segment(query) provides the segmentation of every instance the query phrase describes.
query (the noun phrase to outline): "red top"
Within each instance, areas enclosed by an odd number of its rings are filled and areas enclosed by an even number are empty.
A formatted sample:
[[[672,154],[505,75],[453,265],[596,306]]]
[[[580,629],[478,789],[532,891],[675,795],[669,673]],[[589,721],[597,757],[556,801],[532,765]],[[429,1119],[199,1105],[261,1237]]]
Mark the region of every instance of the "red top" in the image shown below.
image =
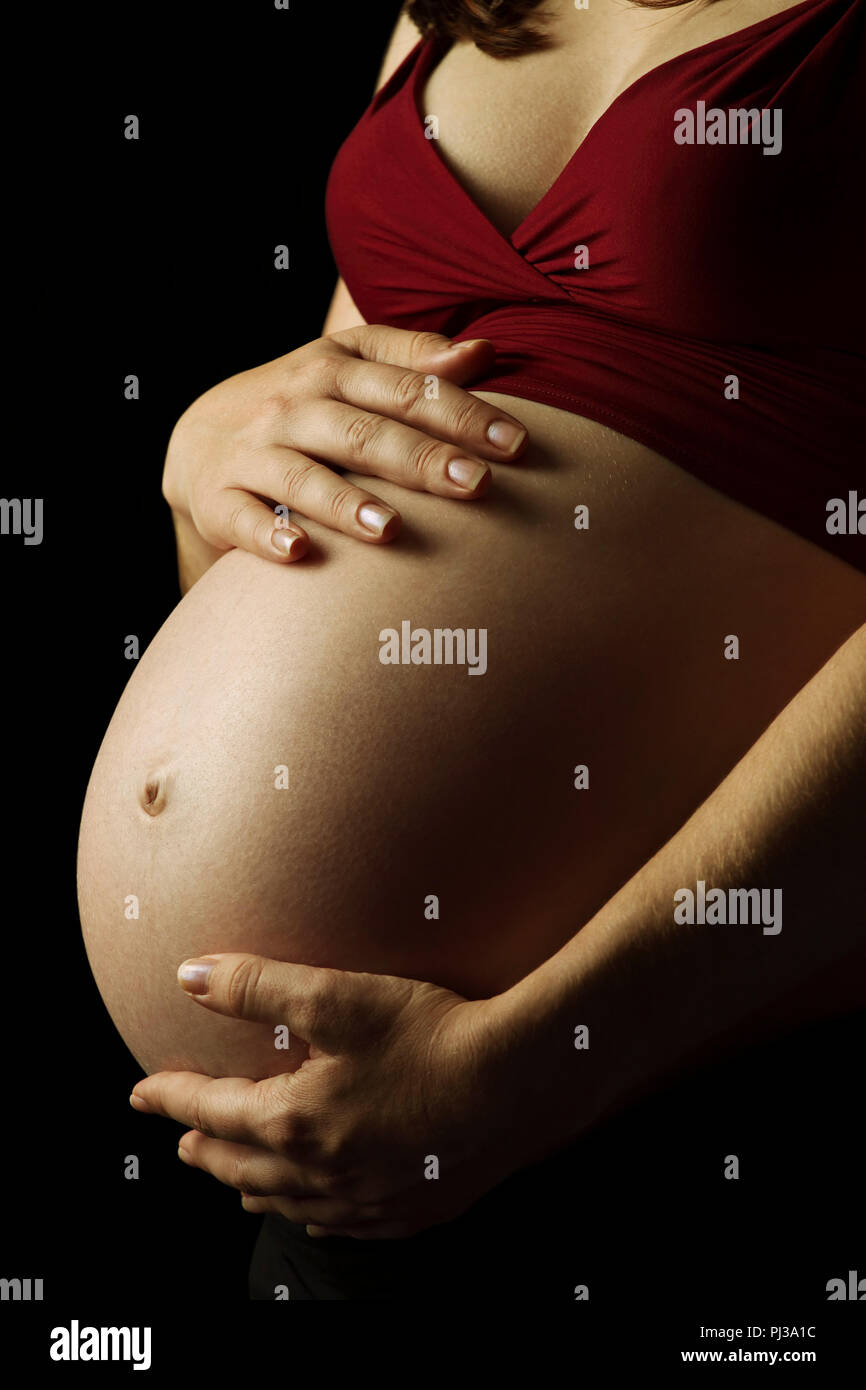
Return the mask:
[[[786,11],[664,62],[628,87],[597,121],[552,185],[509,238],[497,231],[451,173],[426,133],[420,99],[426,77],[451,41],[421,40],[380,90],[336,156],[325,195],[328,231],[339,270],[365,321],[493,341],[498,353],[492,371],[470,387],[535,400],[599,421],[642,443],[716,487],[866,571],[866,501],[863,441],[866,430],[863,145],[865,139],[864,0],[805,0]],[[762,121],[746,119],[750,143],[714,137],[736,133],[729,109],[763,109]],[[834,498],[843,499],[846,516],[861,517],[861,533],[830,534]],[[674,139],[687,128],[683,110],[693,113],[695,143]]]

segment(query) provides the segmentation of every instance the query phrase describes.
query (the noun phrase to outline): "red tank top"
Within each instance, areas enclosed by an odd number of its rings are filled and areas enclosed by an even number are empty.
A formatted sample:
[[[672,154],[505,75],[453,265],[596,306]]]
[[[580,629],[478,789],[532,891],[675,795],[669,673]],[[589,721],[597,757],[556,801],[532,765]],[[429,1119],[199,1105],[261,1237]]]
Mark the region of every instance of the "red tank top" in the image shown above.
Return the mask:
[[[806,0],[786,11],[666,61],[630,85],[597,121],[553,184],[509,237],[496,230],[441,159],[419,103],[426,76],[451,45],[449,40],[421,40],[380,90],[335,158],[325,197],[329,238],[341,274],[365,321],[492,341],[498,351],[492,371],[469,385],[546,403],[603,423],[652,448],[708,483],[866,571],[866,400],[863,145],[866,141],[865,0]]]

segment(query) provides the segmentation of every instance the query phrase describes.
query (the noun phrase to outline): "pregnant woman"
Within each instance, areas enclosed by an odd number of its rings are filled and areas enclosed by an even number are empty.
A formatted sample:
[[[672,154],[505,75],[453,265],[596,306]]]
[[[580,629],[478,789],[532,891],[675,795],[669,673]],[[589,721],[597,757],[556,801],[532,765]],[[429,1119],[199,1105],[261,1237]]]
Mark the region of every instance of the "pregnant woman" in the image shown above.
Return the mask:
[[[371,1244],[454,1217],[509,1173],[541,1159],[694,1053],[778,1020],[837,1011],[858,998],[850,966],[864,926],[852,811],[864,789],[863,694],[866,561],[855,465],[863,438],[861,218],[851,183],[862,128],[863,0],[722,0],[669,6],[413,3],[399,20],[374,100],[336,158],[327,193],[328,229],[341,275],[321,339],[209,391],[176,426],[163,482],[175,519],[184,596],[140,661],[105,736],[88,786],[78,855],[81,916],[91,968],[117,1027],[146,1072],[196,1073],[141,1082],[142,1102],[191,1126],[188,1158],[244,1192],[286,1250],[292,1296],[353,1297],[344,1290],[312,1293],[300,1269],[318,1228]],[[705,890],[754,890],[772,908],[727,923],[681,908]],[[181,960],[237,952],[215,969],[198,1008],[174,982]],[[594,1038],[574,1105],[576,1028]],[[429,1154],[441,1159],[443,1179],[423,1181]],[[313,1116],[327,1112],[330,1141],[319,1141]]]

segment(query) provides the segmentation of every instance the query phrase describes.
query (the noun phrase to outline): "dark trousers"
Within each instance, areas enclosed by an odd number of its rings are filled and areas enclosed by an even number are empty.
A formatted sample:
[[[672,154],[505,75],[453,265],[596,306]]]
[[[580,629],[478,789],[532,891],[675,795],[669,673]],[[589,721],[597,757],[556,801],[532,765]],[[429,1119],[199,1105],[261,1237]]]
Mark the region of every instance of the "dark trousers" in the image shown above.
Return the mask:
[[[859,1112],[849,1089],[856,1059],[866,1059],[866,1016],[857,1015],[802,1030],[709,1068],[647,1100],[551,1159],[516,1174],[456,1220],[404,1240],[311,1239],[302,1228],[275,1217],[265,1217],[250,1266],[250,1298],[273,1301],[284,1285],[291,1300],[466,1301],[496,1300],[578,1304],[585,1288],[591,1309],[655,1308],[662,1321],[694,1298],[702,1311],[731,1307],[762,1309],[772,1300],[801,1308],[825,1302],[827,1279],[856,1266],[855,1248],[862,1248],[862,1214],[855,1220],[850,1208],[862,1161]],[[742,1169],[736,1181],[727,1176],[729,1155],[737,1155]]]
[[[509,1286],[518,1281],[521,1294],[570,1301],[586,1270],[574,1238],[576,1194],[561,1179],[554,1184],[554,1164],[545,1163],[511,1179],[456,1220],[400,1240],[366,1241],[336,1237],[321,1239],[308,1237],[304,1227],[270,1214],[264,1218],[249,1270],[250,1299],[272,1301],[278,1297],[303,1300],[428,1301],[436,1299],[473,1302],[480,1298],[509,1297]]]

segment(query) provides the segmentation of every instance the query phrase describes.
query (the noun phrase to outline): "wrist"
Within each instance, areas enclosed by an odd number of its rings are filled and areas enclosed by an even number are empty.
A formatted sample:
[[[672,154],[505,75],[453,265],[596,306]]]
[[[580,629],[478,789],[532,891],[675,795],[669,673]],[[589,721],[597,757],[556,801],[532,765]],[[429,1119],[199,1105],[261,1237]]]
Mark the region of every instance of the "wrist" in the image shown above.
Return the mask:
[[[542,1161],[593,1127],[614,1104],[609,1071],[598,1064],[603,1050],[582,1047],[580,987],[573,982],[574,995],[570,1000],[563,991],[551,989],[543,966],[506,991],[484,1002],[482,1021],[482,1086],[496,1113],[488,1123],[493,1141],[508,1153],[511,1171]]]
[[[646,994],[645,965],[622,959],[608,948],[607,934],[592,931],[589,923],[562,951],[489,1002],[488,1033],[499,1038],[504,1064],[519,1089],[528,1127],[536,1129],[547,1153],[572,1142],[640,1094],[652,1065],[655,1039],[645,1034],[640,1000]]]

